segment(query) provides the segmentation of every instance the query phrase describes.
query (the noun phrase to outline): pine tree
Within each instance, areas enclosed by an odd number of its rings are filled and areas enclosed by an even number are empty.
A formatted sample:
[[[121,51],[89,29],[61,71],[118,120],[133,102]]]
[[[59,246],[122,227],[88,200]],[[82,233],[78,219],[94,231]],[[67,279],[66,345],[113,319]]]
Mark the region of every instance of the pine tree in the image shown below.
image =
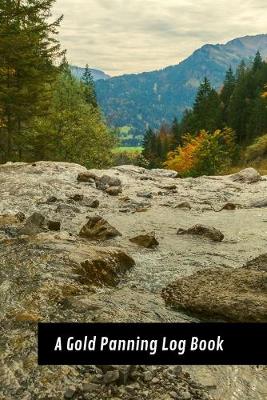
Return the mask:
[[[235,76],[231,67],[230,67],[226,73],[226,74],[222,90],[220,96],[220,98],[222,102],[222,115],[223,125],[226,126],[228,125],[229,115],[229,106],[230,100],[235,88],[236,84],[236,80]]]
[[[51,94],[50,85],[56,77],[57,69],[54,65],[55,59],[62,55],[59,44],[55,37],[62,18],[61,17],[51,23],[51,8],[55,0],[1,0],[0,17],[0,120],[2,121],[1,136],[2,141],[1,156],[2,161],[22,159],[24,150],[25,137],[32,117],[39,115],[44,115],[47,111]]]
[[[220,97],[224,104],[225,106],[228,103],[234,90],[236,82],[235,76],[233,72],[232,67],[230,67],[226,73],[225,79],[223,85],[223,86]]]
[[[171,130],[171,132],[173,136],[173,148],[175,148],[181,145],[182,141],[181,128],[179,123],[176,117],[175,117],[172,123]]]
[[[146,131],[144,135],[143,144],[143,149],[142,154],[145,159],[149,162],[150,167],[154,166],[155,162],[156,155],[157,149],[156,136],[153,130],[149,127]]]
[[[84,90],[85,99],[87,103],[92,105],[92,106],[96,107],[98,106],[97,101],[95,86],[92,74],[89,68],[88,64],[86,64],[85,71],[82,77],[82,81],[85,87]]]
[[[212,87],[209,80],[206,77],[201,84],[198,90],[195,102],[194,101],[193,111],[194,119],[193,117],[194,133],[196,133],[203,129],[208,131],[212,131],[217,128],[220,128],[220,119],[221,117],[220,102],[218,94]]]
[[[253,66],[253,68],[252,68],[254,72],[258,70],[262,67],[263,63],[263,61],[261,55],[259,51],[258,50],[254,59]]]
[[[83,88],[79,81],[70,74],[66,63],[64,69],[58,77],[56,82],[53,86],[53,94],[49,110],[49,116],[43,117],[35,118],[28,140],[28,147],[30,150],[25,161],[48,160],[72,162],[82,164],[89,168],[99,168],[108,166],[112,158],[112,149],[115,144],[115,139],[113,134],[107,127],[98,108],[96,108],[86,102],[84,97]]]

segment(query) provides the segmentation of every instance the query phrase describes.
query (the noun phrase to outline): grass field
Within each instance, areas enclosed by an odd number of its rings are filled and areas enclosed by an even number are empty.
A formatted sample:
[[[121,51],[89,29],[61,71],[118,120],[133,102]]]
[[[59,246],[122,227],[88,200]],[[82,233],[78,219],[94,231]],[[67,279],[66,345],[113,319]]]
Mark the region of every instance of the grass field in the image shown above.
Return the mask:
[[[118,153],[128,152],[135,153],[141,153],[142,151],[142,147],[130,147],[124,146],[126,147],[118,147],[113,150],[113,151],[115,154]]]

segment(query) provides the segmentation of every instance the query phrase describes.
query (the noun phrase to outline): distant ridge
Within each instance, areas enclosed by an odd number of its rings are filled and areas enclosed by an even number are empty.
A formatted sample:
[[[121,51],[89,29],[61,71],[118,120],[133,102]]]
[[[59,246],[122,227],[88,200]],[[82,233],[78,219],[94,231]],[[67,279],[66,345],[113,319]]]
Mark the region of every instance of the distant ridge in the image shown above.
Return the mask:
[[[222,85],[226,71],[231,65],[234,70],[243,58],[247,63],[254,58],[258,49],[265,59],[267,55],[267,33],[254,36],[247,36],[231,40],[225,44],[207,44],[198,49],[189,57],[178,64],[161,70],[137,74],[124,75],[104,80],[97,80],[96,85],[98,100],[109,123],[117,127],[133,126],[135,135],[141,135],[147,126],[158,128],[162,121],[171,121],[175,116],[180,117],[185,109],[192,106],[198,86],[205,76],[209,78],[214,86],[218,88]]]
[[[90,69],[91,72],[93,77],[94,81],[102,80],[106,80],[110,78],[111,77],[104,72],[100,70],[94,69]],[[76,66],[70,66],[73,76],[74,76],[79,79],[81,78],[84,72],[85,68],[80,67]]]

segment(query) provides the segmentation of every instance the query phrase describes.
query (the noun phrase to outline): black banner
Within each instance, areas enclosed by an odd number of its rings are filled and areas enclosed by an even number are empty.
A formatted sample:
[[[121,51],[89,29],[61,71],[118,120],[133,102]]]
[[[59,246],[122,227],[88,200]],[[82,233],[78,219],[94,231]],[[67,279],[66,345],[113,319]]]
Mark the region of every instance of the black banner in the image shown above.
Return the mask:
[[[146,323],[140,324],[122,324],[118,323],[110,324],[61,323],[51,324],[39,323],[38,328],[38,360],[40,365],[86,365],[92,364],[109,365],[113,364],[120,365],[155,365],[159,364],[176,365],[267,365],[267,324],[196,323],[190,324],[185,323],[169,324]]]

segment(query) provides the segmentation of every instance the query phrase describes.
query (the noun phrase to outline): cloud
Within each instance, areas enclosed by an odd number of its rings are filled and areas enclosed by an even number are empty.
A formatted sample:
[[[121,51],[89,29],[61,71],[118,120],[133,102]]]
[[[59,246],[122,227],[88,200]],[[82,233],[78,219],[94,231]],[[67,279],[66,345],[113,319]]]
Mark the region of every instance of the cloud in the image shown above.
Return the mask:
[[[131,0],[58,0],[55,6],[54,15],[64,13],[64,19],[60,32],[60,37],[63,47],[67,49],[69,61],[73,64],[82,65],[88,64],[113,75],[151,70],[177,63],[189,55],[197,48],[207,43],[222,43],[234,38],[251,34],[266,33],[267,4],[266,0],[197,0]]]

